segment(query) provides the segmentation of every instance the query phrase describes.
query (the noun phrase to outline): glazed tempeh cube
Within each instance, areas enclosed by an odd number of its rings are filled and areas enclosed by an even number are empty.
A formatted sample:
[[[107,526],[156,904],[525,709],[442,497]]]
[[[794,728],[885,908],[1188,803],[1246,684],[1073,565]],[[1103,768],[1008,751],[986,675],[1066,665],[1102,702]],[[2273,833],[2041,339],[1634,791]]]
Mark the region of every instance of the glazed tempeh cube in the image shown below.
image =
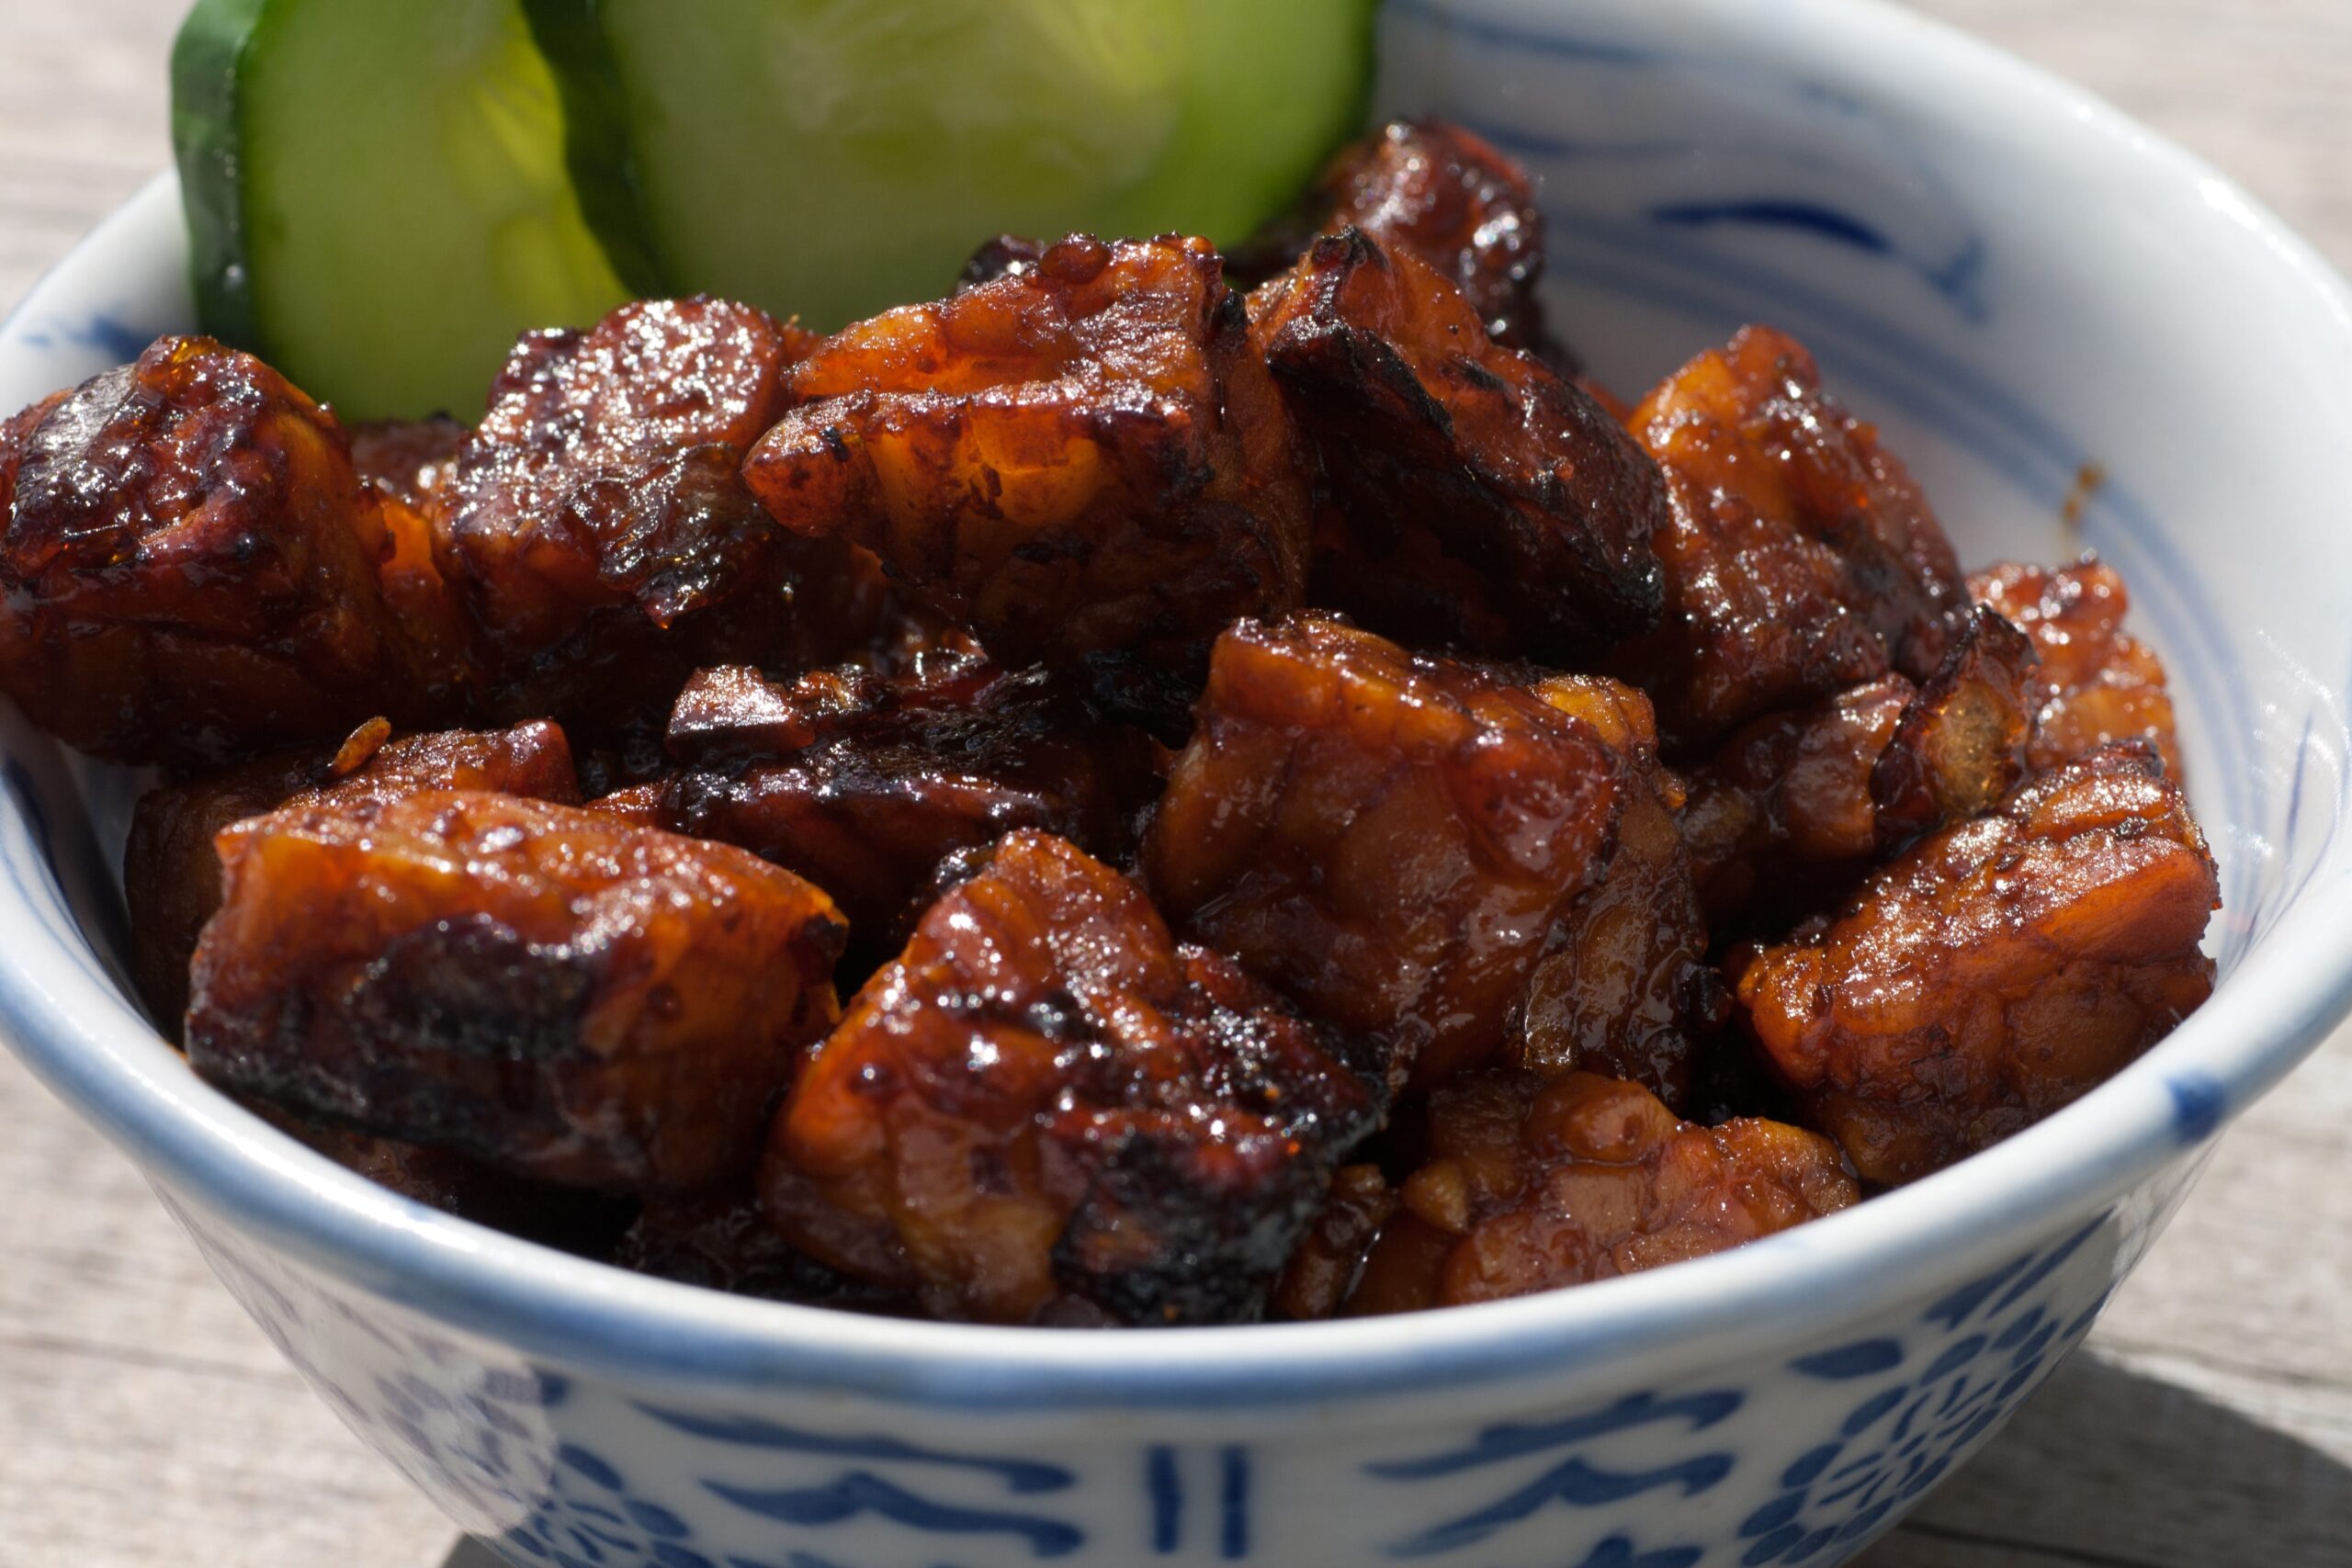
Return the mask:
[[[1318,459],[1336,502],[1319,513],[1310,603],[1345,611],[1370,628],[1409,643],[1565,663],[1647,628],[1658,618],[1665,591],[1651,539],[1668,520],[1658,470],[1604,409],[1533,358],[1492,344],[1471,305],[1447,279],[1411,254],[1350,229],[1317,242],[1297,266],[1251,295],[1251,321],[1288,407]]]
[[[792,545],[754,502],[739,474],[743,454],[785,408],[786,370],[815,338],[750,307],[697,298],[624,305],[588,331],[556,330],[524,336],[491,389],[489,407],[440,491],[447,571],[476,632],[483,711],[501,719],[552,716],[602,728],[638,707],[663,703],[696,664],[763,657],[789,639],[791,614],[784,591],[797,570]]]
[[[1736,980],[1746,1025],[1806,1105],[1811,1122],[1837,1138],[1865,1179],[1888,1185],[1920,1178],[2051,1114],[2113,1076],[2166,1033],[2210,994],[2215,968],[2199,946],[2219,897],[2216,866],[2177,785],[2166,781],[2152,750],[2140,742],[2112,745],[2032,783],[1997,810],[1926,839],[1875,874],[1840,917],[1755,954]]]
[[[1648,787],[1599,728],[1545,700],[1506,671],[1421,655],[1337,621],[1303,615],[1281,624],[1240,623],[1219,641],[1192,743],[1178,759],[1145,843],[1146,879],[1178,929],[1238,961],[1317,1017],[1386,1044],[1393,1072],[1426,1086],[1495,1053],[1556,920],[1607,872],[1631,792]]]
[[[1342,1311],[1349,1314],[1389,1313],[1495,1300],[1584,1283],[1720,1252],[1852,1205],[1860,1195],[1835,1145],[1814,1133],[1762,1119],[1737,1119],[1712,1128],[1683,1122],[1640,1086],[1582,1073],[1553,1078],[1499,1071],[1470,1076],[1435,1093],[1429,1112],[1429,1157],[1398,1187],[1396,1208],[1368,1252]]]
[[[222,877],[214,839],[232,824],[288,804],[379,804],[435,789],[483,790],[566,803],[579,799],[573,759],[562,730],[540,721],[492,732],[446,731],[392,739],[379,720],[337,749],[282,754],[149,792],[137,804],[125,852],[124,876],[134,976],[158,1023],[176,1034],[187,1003],[189,962],[203,927],[220,905]]]
[[[1916,483],[1874,432],[1823,393],[1818,367],[1799,343],[1770,328],[1747,327],[1724,348],[1698,356],[1653,391],[1633,417],[1632,430],[1665,471],[1673,515],[1654,541],[1666,572],[1667,612],[1658,627],[1618,654],[1612,671],[1651,693],[1671,755],[1714,743],[1736,727],[1894,671],[1922,682],[1939,668],[1969,603],[1952,548]]]
[[[448,1147],[534,1179],[619,1191],[693,1189],[743,1176],[755,1162],[768,1115],[803,1046],[839,1015],[830,976],[842,922],[822,892],[744,852],[643,829],[598,812],[490,794],[455,790],[379,802],[296,804],[230,829],[220,839],[225,903],[205,931],[193,969],[187,1045],[197,1068],[224,1086],[293,1111],[381,1136]]]
[[[424,664],[377,581],[388,541],[377,496],[362,486],[334,417],[261,362],[203,337],[160,338],[132,365],[105,373],[0,426],[0,684],[44,728],[83,750],[124,762],[222,763],[273,747],[334,739],[374,712],[408,721],[432,717],[430,695],[449,683]]]
[[[1253,1318],[1341,1156],[1374,1120],[1375,1095],[1321,1034],[1221,955],[1176,943],[1138,887],[1064,840],[1025,830],[1010,836],[924,915],[903,954],[871,979],[805,1069],[776,1124],[762,1183],[766,1213],[792,1242],[834,1268],[878,1285],[916,1292],[935,1315],[1008,1323],[1206,1323]]]
[[[831,338],[791,373],[795,409],[755,448],[745,473],[771,513],[797,535],[854,539],[977,634],[993,655],[1016,667],[1041,660],[1089,669],[1103,694],[1161,713],[1189,698],[1210,640],[1233,617],[1285,610],[1298,603],[1306,563],[1306,491],[1289,429],[1215,251],[1199,240],[1100,242],[1076,237],[1046,249],[1032,265],[936,302],[895,309]]]

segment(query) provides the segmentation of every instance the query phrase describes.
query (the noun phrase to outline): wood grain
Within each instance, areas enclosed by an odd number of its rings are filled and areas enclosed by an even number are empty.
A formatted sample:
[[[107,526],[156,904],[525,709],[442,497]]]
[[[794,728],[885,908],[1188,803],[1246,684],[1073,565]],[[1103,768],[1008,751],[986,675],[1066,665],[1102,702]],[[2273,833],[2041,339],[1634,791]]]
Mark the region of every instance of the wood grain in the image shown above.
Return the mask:
[[[2352,1035],[2342,1036],[2231,1131],[2187,1208],[2078,1356],[1992,1448],[1865,1560],[1869,1568],[1950,1568],[2083,1564],[2133,1568],[2329,1568],[2352,1562],[2352,1188],[2344,1176],[2344,1127],[2352,1126]],[[447,1527],[312,1399],[209,1275],[130,1168],[0,1055],[0,1568],[146,1568],[167,1562],[217,1568],[430,1568],[457,1561]],[[2340,0],[1925,0],[1917,8],[1978,32],[2087,85],[2211,158],[2352,267],[2352,3]],[[168,161],[163,72],[176,0],[0,0],[0,302],[15,299],[87,226]]]

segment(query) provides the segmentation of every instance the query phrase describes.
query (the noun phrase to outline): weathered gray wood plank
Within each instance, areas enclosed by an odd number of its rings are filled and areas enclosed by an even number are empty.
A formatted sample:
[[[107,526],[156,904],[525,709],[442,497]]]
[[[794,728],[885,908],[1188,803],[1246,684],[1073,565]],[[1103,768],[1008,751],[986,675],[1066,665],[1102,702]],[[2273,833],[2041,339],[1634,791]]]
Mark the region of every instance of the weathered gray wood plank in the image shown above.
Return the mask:
[[[2352,1191],[2341,1173],[2352,1108],[2352,1035],[2344,1036],[2231,1133],[2179,1219],[2078,1358],[1984,1454],[1868,1560],[1871,1568],[2268,1565],[2314,1568],[2352,1562]],[[333,1562],[340,1568],[437,1568],[451,1549],[446,1528],[313,1400],[211,1279],[131,1170],[3,1056],[0,1063],[0,1568],[146,1568],[160,1562],[256,1568]],[[2352,265],[2352,3],[2319,0],[1922,0],[1917,8],[1970,28],[2086,84],[2211,157]],[[15,299],[82,231],[167,160],[162,64],[179,0],[0,0],[0,305]]]

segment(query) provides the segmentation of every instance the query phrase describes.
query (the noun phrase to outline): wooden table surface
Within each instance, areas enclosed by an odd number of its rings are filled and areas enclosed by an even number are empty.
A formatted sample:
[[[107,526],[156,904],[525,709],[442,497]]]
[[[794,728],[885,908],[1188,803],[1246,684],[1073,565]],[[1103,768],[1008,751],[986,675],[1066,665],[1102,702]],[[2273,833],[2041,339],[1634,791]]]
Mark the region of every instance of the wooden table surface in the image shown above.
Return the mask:
[[[2005,1563],[2168,1567],[2352,1565],[2352,1196],[2341,1130],[2352,1122],[2352,1033],[2347,1032],[2230,1132],[2188,1206],[2078,1355],[1995,1444],[1866,1560],[1871,1568],[1984,1568]],[[0,1567],[427,1568],[474,1561],[438,1517],[316,1403],[209,1274],[127,1163],[0,1055]],[[1925,0],[1920,6],[2084,82],[2230,170],[2352,269],[2352,0]],[[0,306],[14,299],[92,222],[166,162],[164,60],[180,0],[0,0]]]

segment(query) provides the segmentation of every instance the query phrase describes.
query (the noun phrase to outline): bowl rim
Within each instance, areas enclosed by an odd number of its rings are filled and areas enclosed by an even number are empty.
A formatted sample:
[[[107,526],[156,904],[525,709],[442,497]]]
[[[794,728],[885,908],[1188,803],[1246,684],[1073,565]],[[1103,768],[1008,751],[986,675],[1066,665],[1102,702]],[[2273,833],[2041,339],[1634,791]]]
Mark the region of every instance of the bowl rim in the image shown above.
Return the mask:
[[[0,1032],[48,1084],[150,1171],[175,1210],[184,1199],[321,1270],[446,1325],[560,1365],[654,1382],[846,1393],[885,1402],[976,1412],[1313,1407],[1605,1369],[1612,1382],[1661,1368],[1710,1365],[1763,1343],[1777,1350],[2018,1250],[2027,1213],[2036,1235],[2082,1217],[2196,1148],[2319,1043],[2352,1004],[2352,840],[2344,840],[2233,978],[2228,1007],[2205,1007],[2140,1062],[2073,1107],[1954,1168],[1800,1229],[1675,1268],[1516,1300],[1395,1318],[1114,1333],[889,1320],[734,1297],[579,1259],[424,1208],[329,1162],[209,1089],[72,948],[30,917],[24,887],[0,894]],[[2282,221],[2211,167],[2084,91],[1951,28],[1876,0],[1786,0],[1773,10],[1775,35],[1838,60],[2011,104],[2058,128],[2052,156],[2092,157],[2145,182],[2197,185],[2229,243],[2257,247],[2352,352],[2352,288]],[[105,220],[41,278],[0,327],[12,338],[54,283],[178,220],[176,183],[164,174]],[[1442,9],[1537,39],[1562,16],[1560,0],[1453,0]],[[1755,24],[1739,0],[1681,0],[1736,36]]]

